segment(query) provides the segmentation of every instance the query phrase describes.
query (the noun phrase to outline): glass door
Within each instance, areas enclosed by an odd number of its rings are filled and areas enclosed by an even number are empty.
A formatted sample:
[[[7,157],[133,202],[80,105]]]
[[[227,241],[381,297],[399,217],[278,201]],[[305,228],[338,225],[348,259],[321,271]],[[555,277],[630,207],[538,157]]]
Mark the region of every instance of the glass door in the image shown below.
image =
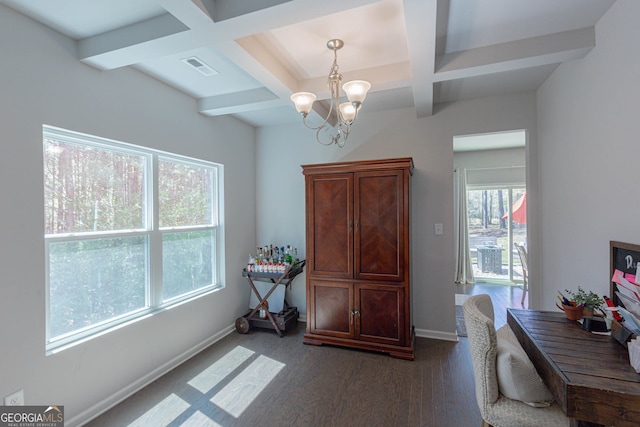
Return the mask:
[[[480,189],[471,189],[467,191],[468,230],[470,254],[476,281],[481,281],[522,283],[522,269],[519,257],[513,243],[526,244],[526,189],[522,187],[506,187],[500,188],[488,187]]]

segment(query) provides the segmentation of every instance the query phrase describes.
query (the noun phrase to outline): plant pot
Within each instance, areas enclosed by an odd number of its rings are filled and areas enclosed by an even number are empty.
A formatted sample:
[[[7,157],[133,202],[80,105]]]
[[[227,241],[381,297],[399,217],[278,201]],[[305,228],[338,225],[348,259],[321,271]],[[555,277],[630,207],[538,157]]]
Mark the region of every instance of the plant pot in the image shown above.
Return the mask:
[[[584,307],[580,306],[568,306],[563,304],[562,307],[565,313],[566,317],[570,320],[578,320],[582,318],[583,310]]]

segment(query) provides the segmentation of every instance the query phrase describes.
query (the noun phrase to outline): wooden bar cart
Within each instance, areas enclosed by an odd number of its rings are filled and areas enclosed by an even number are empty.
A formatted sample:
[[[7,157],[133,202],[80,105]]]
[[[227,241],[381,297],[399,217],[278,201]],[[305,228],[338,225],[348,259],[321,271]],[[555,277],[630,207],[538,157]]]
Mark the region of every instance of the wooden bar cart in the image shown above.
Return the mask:
[[[256,307],[243,316],[237,318],[235,324],[237,332],[244,334],[248,333],[251,327],[274,329],[280,337],[297,322],[298,314],[297,307],[290,306],[285,300],[283,309],[276,313],[271,313],[268,309],[264,310],[266,318],[261,318],[257,315],[261,309],[268,308],[268,299],[275,290],[281,285],[290,286],[296,276],[302,272],[305,264],[305,260],[301,260],[292,264],[282,273],[254,272],[249,272],[244,268],[241,276],[246,277],[252,291],[258,299],[258,303]],[[271,282],[273,286],[262,296],[253,281]]]

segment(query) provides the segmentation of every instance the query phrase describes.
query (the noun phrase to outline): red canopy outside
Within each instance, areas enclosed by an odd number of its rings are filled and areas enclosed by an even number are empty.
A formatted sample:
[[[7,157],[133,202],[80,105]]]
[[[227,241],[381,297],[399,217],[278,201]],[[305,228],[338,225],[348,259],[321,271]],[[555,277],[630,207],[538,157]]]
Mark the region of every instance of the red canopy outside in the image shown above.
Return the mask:
[[[522,225],[526,223],[526,192],[512,205],[512,212],[513,216],[512,221],[516,222]],[[503,215],[502,219],[508,219],[508,213]]]

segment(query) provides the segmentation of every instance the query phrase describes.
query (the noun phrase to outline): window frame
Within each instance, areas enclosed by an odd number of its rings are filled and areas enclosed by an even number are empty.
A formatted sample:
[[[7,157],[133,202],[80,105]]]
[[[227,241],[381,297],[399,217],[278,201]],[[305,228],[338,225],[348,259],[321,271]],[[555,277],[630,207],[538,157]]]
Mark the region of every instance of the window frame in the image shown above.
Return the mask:
[[[43,229],[45,251],[46,353],[51,354],[150,316],[174,306],[179,305],[224,288],[224,262],[223,191],[223,165],[209,161],[194,158],[68,130],[43,124],[43,150],[45,138],[52,139],[71,144],[93,147],[130,155],[140,156],[144,158],[143,172],[143,218],[144,224],[142,228],[119,230],[78,232],[46,234]],[[53,337],[50,330],[51,323],[50,302],[50,247],[51,243],[81,241],[119,237],[142,236],[146,236],[145,306],[118,316]],[[159,227],[159,197],[158,164],[159,160],[207,169],[211,175],[212,184],[210,189],[211,217],[209,224],[201,224],[193,226]],[[211,257],[212,283],[163,301],[163,233],[211,230],[212,236],[212,253]]]

